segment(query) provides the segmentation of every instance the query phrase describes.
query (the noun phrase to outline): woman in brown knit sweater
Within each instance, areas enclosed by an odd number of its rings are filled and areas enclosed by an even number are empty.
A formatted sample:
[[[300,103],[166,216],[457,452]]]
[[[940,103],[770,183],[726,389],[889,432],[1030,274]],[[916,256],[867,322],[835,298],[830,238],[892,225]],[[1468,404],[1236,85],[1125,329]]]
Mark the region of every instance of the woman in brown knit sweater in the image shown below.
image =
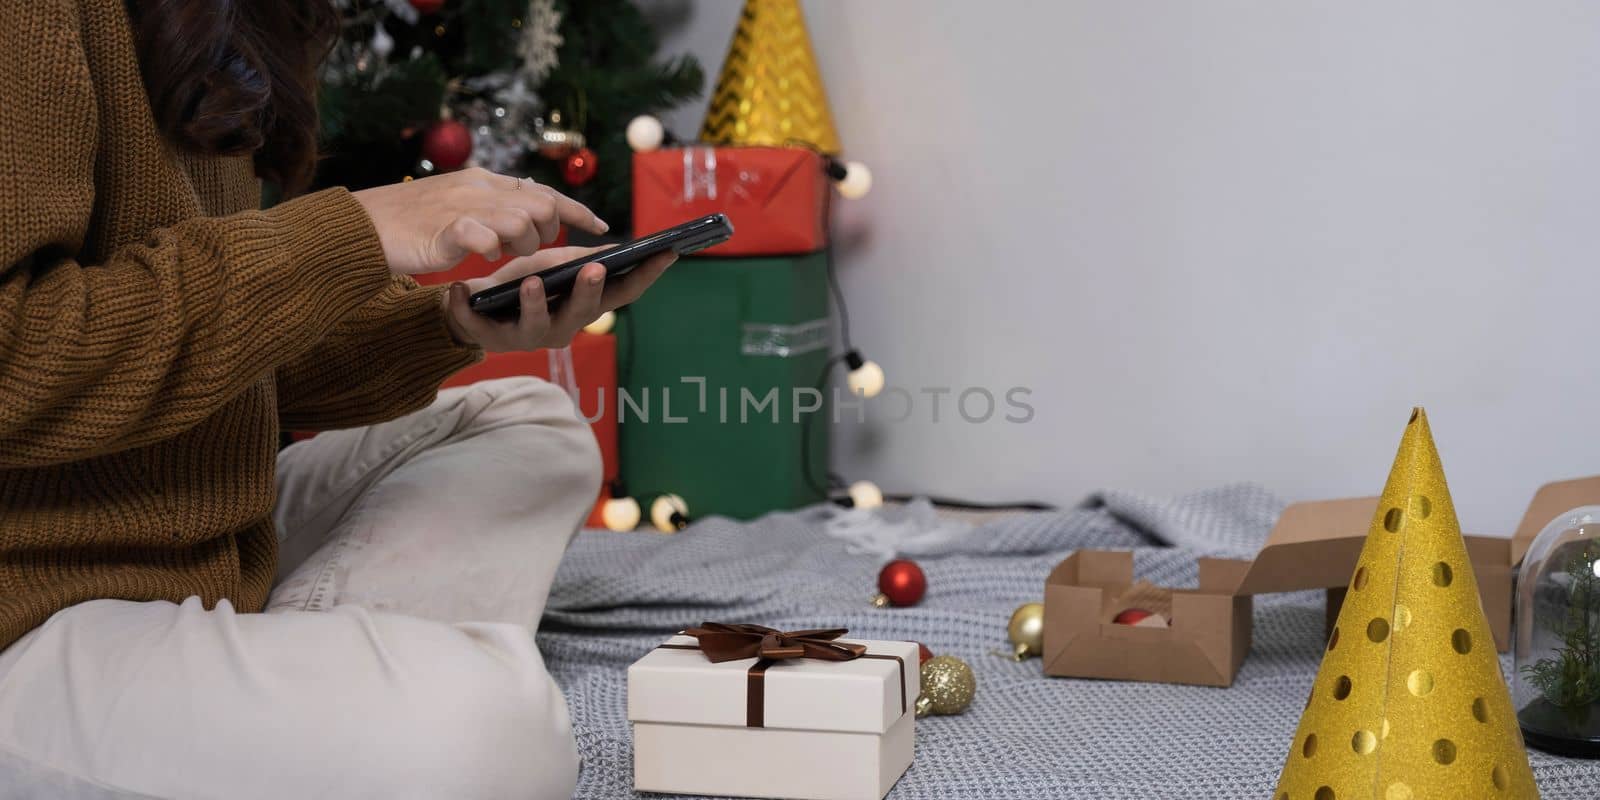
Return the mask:
[[[323,190],[258,212],[260,175],[294,191],[306,183],[314,161],[314,68],[332,35],[331,0],[41,0],[9,12],[0,32],[0,700],[0,797],[520,798],[569,796],[578,764],[564,703],[531,639],[561,552],[585,514],[599,476],[594,442],[562,393],[530,378],[437,393],[440,380],[486,351],[559,346],[601,311],[633,300],[670,262],[662,258],[612,286],[592,264],[562,311],[549,315],[536,280],[524,285],[520,321],[495,324],[465,309],[467,286],[422,290],[407,275],[445,269],[467,254],[521,254],[482,286],[574,257],[573,250],[533,252],[563,224],[601,233],[606,225],[581,205],[534,183],[472,170],[366,191]],[[329,431],[277,453],[280,427]]]

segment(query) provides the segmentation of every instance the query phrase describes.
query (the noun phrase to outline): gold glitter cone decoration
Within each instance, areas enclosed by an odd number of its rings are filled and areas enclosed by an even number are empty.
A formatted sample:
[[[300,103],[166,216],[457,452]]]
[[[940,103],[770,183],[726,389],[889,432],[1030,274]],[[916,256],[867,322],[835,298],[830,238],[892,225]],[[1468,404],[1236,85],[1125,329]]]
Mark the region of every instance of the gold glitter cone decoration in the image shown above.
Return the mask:
[[[1426,798],[1538,798],[1538,794],[1478,593],[1475,579],[1425,414],[1420,408],[1413,411],[1291,747],[1274,797],[1278,800],[1422,800]]]
[[[785,146],[797,141],[806,143],[831,156],[840,153],[840,146],[798,0],[747,0],[698,137],[707,142],[745,146]]]

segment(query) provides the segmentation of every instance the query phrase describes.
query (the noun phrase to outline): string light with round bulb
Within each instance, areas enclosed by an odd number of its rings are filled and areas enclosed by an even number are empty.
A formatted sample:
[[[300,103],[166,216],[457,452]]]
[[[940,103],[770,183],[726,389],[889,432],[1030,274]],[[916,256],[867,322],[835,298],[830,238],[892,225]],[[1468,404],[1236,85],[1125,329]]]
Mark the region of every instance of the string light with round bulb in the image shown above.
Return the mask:
[[[593,321],[583,327],[583,331],[591,334],[600,335],[608,333],[615,327],[616,315],[613,311],[605,311]]]
[[[836,190],[842,196],[848,199],[858,199],[865,196],[872,188],[872,175],[868,167],[860,161],[842,162],[830,156],[825,163],[826,174],[834,181]]]
[[[626,532],[636,529],[641,519],[642,511],[637,501],[631,497],[615,497],[607,500],[602,507],[602,520],[607,529],[619,532]]]
[[[661,148],[666,142],[668,135],[661,121],[656,117],[649,115],[639,115],[631,120],[626,129],[625,137],[631,149],[636,152],[649,152]]]
[[[652,523],[661,533],[674,533],[687,527],[689,520],[687,503],[678,495],[669,493],[660,495],[652,502],[650,516]]]
[[[609,497],[602,506],[601,513],[602,522],[608,530],[622,532],[635,530],[641,521],[642,510],[637,500],[628,495],[620,480],[609,485]]]
[[[867,510],[877,509],[883,505],[884,498],[881,489],[871,481],[865,480],[859,480],[851,483],[847,490],[847,496],[836,500],[839,504],[846,507]]]
[[[873,482],[866,480],[858,480],[851,484],[848,490],[848,494],[855,508],[871,510],[883,506],[883,494],[880,488]]]
[[[851,392],[865,398],[871,398],[877,396],[885,386],[885,377],[882,368],[875,362],[866,359],[856,350],[849,350],[844,357],[848,368],[847,383]]]

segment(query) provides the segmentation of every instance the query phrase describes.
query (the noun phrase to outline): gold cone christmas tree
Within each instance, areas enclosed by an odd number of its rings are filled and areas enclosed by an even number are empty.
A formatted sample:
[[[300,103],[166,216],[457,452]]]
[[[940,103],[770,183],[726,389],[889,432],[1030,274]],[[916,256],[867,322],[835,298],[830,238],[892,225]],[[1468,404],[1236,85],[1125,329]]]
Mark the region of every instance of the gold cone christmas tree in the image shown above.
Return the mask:
[[[1538,798],[1537,791],[1435,446],[1422,409],[1412,414],[1284,766],[1274,798],[1278,800],[1422,800],[1426,798]]]
[[[701,129],[701,141],[746,146],[783,146],[802,142],[830,155],[839,154],[840,146],[798,0],[747,0]]]

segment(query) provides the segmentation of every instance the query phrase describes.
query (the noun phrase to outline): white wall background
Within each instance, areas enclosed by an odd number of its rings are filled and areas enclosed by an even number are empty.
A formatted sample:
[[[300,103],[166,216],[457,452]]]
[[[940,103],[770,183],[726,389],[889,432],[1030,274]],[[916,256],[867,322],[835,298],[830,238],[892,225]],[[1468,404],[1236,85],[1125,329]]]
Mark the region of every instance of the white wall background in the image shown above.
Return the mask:
[[[1248,479],[1293,500],[1379,492],[1412,403],[1427,406],[1464,526],[1472,532],[1510,532],[1538,483],[1600,471],[1600,4],[1583,0],[1386,2],[902,0],[814,0],[803,4],[846,154],[870,163],[877,185],[866,200],[840,204],[834,229],[857,346],[881,363],[897,386],[1031,386],[1037,415],[1030,424],[952,422],[947,399],[942,422],[845,424],[836,431],[835,467],[849,477],[871,477],[886,488],[994,500],[1035,498],[1070,504],[1099,486],[1169,494]],[[645,0],[662,27],[666,52],[694,51],[715,78],[741,6],[736,0]],[[681,136],[696,133],[704,102],[667,120]]]

